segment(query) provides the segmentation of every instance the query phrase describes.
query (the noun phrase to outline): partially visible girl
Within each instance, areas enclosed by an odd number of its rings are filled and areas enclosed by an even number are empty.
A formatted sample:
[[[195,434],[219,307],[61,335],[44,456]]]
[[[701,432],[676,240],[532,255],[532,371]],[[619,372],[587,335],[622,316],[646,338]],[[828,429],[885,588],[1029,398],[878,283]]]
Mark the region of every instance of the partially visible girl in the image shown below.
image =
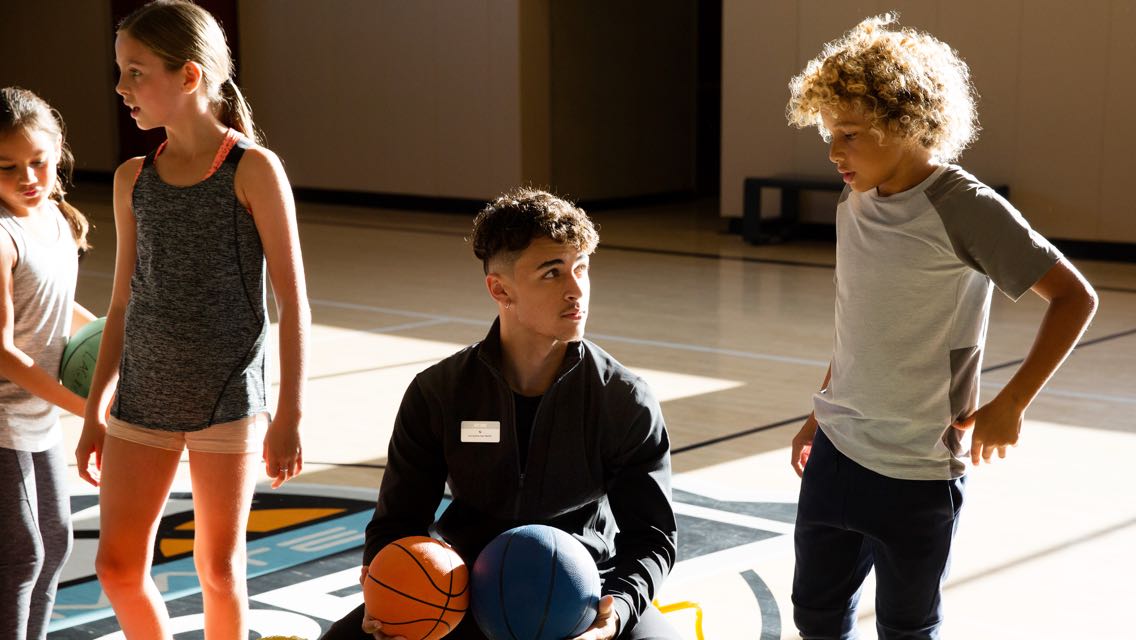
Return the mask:
[[[274,153],[258,145],[249,107],[232,79],[233,66],[222,30],[211,14],[194,4],[178,0],[160,0],[132,12],[118,27],[114,53],[120,76],[116,89],[140,129],[164,128],[167,140],[147,157],[128,160],[115,172],[114,207],[118,243],[112,295],[77,454],[79,476],[100,487],[100,538],[95,570],[127,638],[171,638],[168,611],[149,573],[155,534],[183,449],[188,449],[194,508],[194,561],[202,588],[206,639],[248,638],[245,533],[260,458],[275,488],[302,471],[300,431],[306,339],[310,322],[293,200],[282,165]],[[265,378],[265,343],[268,333],[265,277],[267,264],[279,318],[281,387],[275,415],[268,415]]]
[[[73,161],[64,139],[62,118],[42,99],[30,91],[16,87],[0,88],[0,519],[4,524],[0,547],[0,639],[45,639],[59,576],[71,546],[69,499],[63,478],[66,470],[58,408],[83,416],[85,400],[63,386],[56,378],[67,337],[93,317],[74,300],[79,252],[86,250],[87,221],[82,214],[64,200],[64,181],[69,178]]]

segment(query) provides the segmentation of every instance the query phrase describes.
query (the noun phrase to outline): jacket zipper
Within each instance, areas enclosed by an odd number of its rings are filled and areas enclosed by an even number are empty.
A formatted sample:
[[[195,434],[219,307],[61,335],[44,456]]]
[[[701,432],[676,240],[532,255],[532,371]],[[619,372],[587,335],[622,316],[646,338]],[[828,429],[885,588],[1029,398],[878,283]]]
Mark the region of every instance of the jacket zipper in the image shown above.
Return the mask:
[[[510,416],[513,427],[515,461],[518,469],[518,491],[514,501],[513,517],[515,521],[519,517],[522,495],[525,483],[528,460],[531,455],[541,408],[548,394],[554,390],[564,378],[578,366],[579,361],[559,375],[544,393],[534,415],[532,429],[530,436],[525,468],[520,466],[520,446],[517,436],[515,399],[513,391],[505,380],[503,375],[494,367],[490,365],[488,367],[500,383],[506,398],[506,403],[510,410]]]

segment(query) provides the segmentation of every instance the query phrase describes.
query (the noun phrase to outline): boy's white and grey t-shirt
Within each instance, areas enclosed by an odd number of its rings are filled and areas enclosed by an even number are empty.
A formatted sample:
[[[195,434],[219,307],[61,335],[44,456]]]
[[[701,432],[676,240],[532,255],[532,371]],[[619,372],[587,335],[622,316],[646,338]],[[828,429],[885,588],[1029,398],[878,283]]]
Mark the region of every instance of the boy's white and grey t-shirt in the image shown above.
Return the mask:
[[[1060,252],[1032,228],[1012,205],[963,169],[953,165],[940,168],[913,189],[882,198],[875,189],[861,193],[845,189],[837,208],[836,325],[830,385],[814,396],[814,415],[827,437],[841,452],[864,467],[888,477],[919,480],[951,479],[965,474],[961,432],[950,425],[977,409],[980,374],[993,285],[1014,301],[1024,294],[1061,258]]]

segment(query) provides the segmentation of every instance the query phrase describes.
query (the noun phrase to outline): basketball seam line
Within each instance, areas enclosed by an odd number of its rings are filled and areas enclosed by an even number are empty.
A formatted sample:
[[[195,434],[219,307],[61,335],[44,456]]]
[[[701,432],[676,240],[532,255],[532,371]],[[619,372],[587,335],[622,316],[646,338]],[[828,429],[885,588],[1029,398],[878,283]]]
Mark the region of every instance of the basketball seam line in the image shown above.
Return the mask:
[[[460,595],[465,592],[465,589],[455,594],[444,590],[435,583],[434,584],[433,578],[415,555],[410,550],[395,542],[391,544],[406,553],[418,566],[432,586],[441,594],[446,596],[447,600],[453,596]],[[452,588],[452,568],[451,566],[450,579]]]
[[[367,578],[379,585],[393,592],[406,598],[432,607],[458,612],[463,610],[456,609],[447,607],[423,600],[414,596],[399,590],[377,579],[368,573]]]
[[[509,619],[508,614],[505,610],[505,605],[504,582],[503,578],[505,561],[507,557],[509,548],[515,534],[509,532],[509,537],[506,539],[505,548],[502,552],[499,562],[498,573],[497,571],[498,580],[499,602],[501,606],[501,618],[505,621],[506,629],[513,640],[519,640],[512,629]]]
[[[453,628],[448,623],[435,619],[429,618],[425,618],[401,621],[385,620],[379,618],[375,618],[381,625],[407,625],[422,622],[440,622],[448,628]],[[429,636],[428,632],[424,637],[424,638]]]
[[[543,633],[543,629],[547,621],[554,591],[556,577],[558,572],[557,558],[559,549],[557,543],[556,536],[552,534],[553,552],[550,561],[550,573],[548,589],[540,624],[537,629],[535,637],[539,639]]]
[[[444,606],[448,608],[451,598],[453,597],[448,594],[452,592],[453,584],[453,578],[454,568],[452,558],[448,554],[447,556],[450,566],[448,574],[449,580],[449,589],[447,590],[446,601]],[[427,640],[440,623],[446,624],[447,629],[451,629],[449,624],[443,623],[442,619],[446,612],[446,608],[443,608],[435,622],[434,626],[423,636],[422,640]],[[443,636],[450,632],[448,631]]]

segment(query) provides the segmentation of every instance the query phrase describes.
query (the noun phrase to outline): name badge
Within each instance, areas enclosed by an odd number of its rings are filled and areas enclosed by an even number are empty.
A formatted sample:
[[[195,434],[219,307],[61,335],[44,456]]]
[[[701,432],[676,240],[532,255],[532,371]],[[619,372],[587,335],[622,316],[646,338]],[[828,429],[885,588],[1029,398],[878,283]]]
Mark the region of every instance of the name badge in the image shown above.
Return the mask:
[[[500,421],[462,421],[460,429],[461,435],[461,442],[478,443],[500,443]]]

